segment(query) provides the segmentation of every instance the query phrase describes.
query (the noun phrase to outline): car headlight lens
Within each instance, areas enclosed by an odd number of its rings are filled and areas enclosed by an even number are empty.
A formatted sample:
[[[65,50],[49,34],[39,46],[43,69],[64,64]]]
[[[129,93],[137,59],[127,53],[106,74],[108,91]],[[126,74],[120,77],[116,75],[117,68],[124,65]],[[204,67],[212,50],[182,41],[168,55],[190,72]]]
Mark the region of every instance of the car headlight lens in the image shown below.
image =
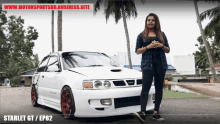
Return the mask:
[[[111,83],[108,81],[104,81],[104,87],[107,88],[107,89],[111,87]]]
[[[101,101],[100,101],[102,105],[107,105],[111,106],[112,104],[112,103],[111,99],[101,99]]]
[[[93,83],[90,81],[85,81],[83,84],[84,89],[92,89],[93,87]]]
[[[95,81],[94,84],[95,88],[100,88],[102,86],[102,82],[100,81]]]

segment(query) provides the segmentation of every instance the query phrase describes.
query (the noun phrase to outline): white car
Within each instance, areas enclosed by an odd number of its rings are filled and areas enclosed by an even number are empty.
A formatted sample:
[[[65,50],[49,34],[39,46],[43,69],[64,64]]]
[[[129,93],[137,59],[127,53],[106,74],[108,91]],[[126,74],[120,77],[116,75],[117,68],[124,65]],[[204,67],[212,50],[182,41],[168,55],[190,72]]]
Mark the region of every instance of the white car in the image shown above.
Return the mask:
[[[123,115],[131,113],[140,111],[140,97],[142,86],[142,73],[139,71],[122,67],[118,64],[112,59],[104,53],[94,52],[87,52],[77,51],[73,52],[58,52],[45,56],[36,71],[33,77],[32,82],[31,99],[33,107],[34,106],[44,105],[62,112],[65,118],[70,119],[76,117],[102,117],[119,115]],[[149,111],[154,109],[155,92],[155,88],[152,82],[152,86],[149,92],[148,101],[146,110]]]

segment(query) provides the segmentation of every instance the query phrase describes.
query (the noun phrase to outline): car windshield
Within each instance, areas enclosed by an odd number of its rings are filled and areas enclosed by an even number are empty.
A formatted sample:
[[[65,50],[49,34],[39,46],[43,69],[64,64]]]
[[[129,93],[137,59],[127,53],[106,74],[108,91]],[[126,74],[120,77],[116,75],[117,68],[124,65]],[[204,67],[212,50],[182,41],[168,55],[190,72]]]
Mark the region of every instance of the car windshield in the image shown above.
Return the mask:
[[[112,59],[106,55],[104,54],[99,53],[85,52],[70,52],[66,53],[63,53],[62,56],[63,61],[64,65],[64,67],[65,69],[79,67],[94,67],[98,66],[96,67],[107,66],[116,67],[120,67],[120,65]]]

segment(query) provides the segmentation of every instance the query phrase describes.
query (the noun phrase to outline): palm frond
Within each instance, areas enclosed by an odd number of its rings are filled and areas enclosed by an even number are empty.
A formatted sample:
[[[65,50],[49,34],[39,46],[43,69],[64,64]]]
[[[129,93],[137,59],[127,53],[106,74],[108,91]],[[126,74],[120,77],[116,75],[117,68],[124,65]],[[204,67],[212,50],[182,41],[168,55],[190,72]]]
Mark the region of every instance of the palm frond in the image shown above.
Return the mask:
[[[95,4],[93,14],[95,15],[98,10],[100,10],[100,6],[103,2],[103,0],[97,0]]]
[[[129,18],[130,18],[131,14],[133,15],[131,16],[137,17],[137,10],[135,6],[135,4],[133,0],[129,1],[127,1],[124,3],[125,7],[125,12],[126,16],[124,17]]]
[[[115,1],[114,4],[115,2],[114,11],[113,11],[115,15],[115,21],[117,24],[120,19],[121,19],[122,15],[122,11],[125,11],[123,10],[122,9],[123,4],[122,1]]]
[[[205,1],[206,2],[210,2],[209,3],[211,2],[216,3],[214,2],[219,3],[220,3],[220,0],[205,0]],[[198,0],[199,2],[200,0]],[[204,1],[202,0],[200,1]]]
[[[212,21],[208,23],[204,30],[204,32],[205,36],[211,37],[210,38],[214,36],[215,40],[215,44],[218,45],[220,44],[220,17],[218,16],[217,16],[211,20]]]
[[[210,39],[213,35],[213,32],[216,30],[217,26],[216,25],[220,22],[219,19],[220,18],[215,18],[213,19],[209,22],[205,28],[204,33],[205,35],[210,37]]]
[[[200,20],[203,21],[205,19],[207,18],[205,17],[209,17],[209,19],[210,19],[218,14],[220,10],[220,6],[216,6],[215,8],[210,9],[203,12],[198,16],[200,16]]]
[[[218,46],[220,46],[220,29],[219,27],[216,31],[215,40],[215,44]]]
[[[55,0],[37,0],[37,3],[54,3]]]
[[[141,1],[144,5],[146,2],[146,0],[141,0]]]
[[[105,0],[104,3],[104,13],[106,20],[106,24],[108,20],[110,15],[111,15],[115,18],[115,22],[118,23],[118,22],[122,17],[122,12],[124,12],[125,16],[125,18],[130,18],[131,16],[136,17],[137,17],[137,11],[135,5],[134,0]],[[102,0],[97,0],[96,4],[95,2],[94,14],[94,16],[99,9],[100,11],[100,4],[104,1]],[[144,0],[143,1],[144,3]]]
[[[56,3],[64,3],[64,0],[57,0]]]
[[[113,13],[115,8],[116,8],[114,3],[112,2],[114,1],[105,1],[104,5],[105,11],[104,9],[104,13],[106,20],[106,24],[108,20],[110,15],[112,14],[110,13]],[[117,15],[116,13],[115,15]]]

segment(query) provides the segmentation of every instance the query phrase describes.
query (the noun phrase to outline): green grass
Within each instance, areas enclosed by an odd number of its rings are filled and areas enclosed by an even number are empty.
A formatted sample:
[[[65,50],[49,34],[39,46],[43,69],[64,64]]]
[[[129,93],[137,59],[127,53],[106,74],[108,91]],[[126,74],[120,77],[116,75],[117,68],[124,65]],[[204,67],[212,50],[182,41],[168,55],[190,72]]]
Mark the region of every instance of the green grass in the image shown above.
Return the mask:
[[[200,95],[192,93],[187,93],[177,92],[170,90],[172,91],[164,90],[163,91],[163,98],[196,98],[201,97],[199,98],[204,97],[202,98],[206,97],[210,97],[205,95]]]

